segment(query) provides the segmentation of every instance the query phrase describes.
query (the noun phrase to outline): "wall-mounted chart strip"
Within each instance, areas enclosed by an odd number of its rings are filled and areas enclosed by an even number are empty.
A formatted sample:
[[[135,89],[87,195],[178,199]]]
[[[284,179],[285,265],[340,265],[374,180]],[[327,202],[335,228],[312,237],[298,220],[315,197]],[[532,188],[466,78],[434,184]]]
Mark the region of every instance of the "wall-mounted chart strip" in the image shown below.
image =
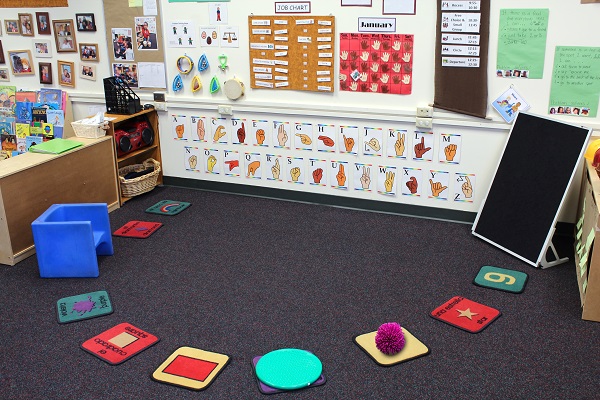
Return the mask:
[[[314,91],[323,92],[334,92],[335,16],[310,16],[249,16],[248,20],[249,38],[249,54],[252,88]]]
[[[437,0],[437,35],[436,42],[434,107],[482,118],[486,117],[487,105],[487,64],[490,12],[490,5],[488,1],[447,1]]]
[[[0,8],[31,8],[54,7],[68,7],[68,0],[4,0],[0,2]]]

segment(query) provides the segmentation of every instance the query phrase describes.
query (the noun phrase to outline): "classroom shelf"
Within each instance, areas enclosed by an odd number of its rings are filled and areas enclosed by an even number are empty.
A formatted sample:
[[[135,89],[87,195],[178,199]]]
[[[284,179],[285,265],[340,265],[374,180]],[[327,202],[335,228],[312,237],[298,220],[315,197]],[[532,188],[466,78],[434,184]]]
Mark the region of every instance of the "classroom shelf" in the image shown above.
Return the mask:
[[[161,159],[158,112],[152,109],[150,110],[144,110],[136,114],[128,115],[106,114],[106,117],[115,118],[109,122],[109,128],[106,133],[113,138],[113,144],[115,147],[115,168],[117,175],[117,180],[119,169],[129,165],[138,164],[142,164],[145,160],[152,158],[162,164]],[[120,156],[116,156],[116,141],[114,136],[115,130],[128,125],[137,119],[143,119],[146,118],[154,132],[153,144],[128,153]],[[121,206],[132,198],[123,195],[121,186],[119,183],[119,201]],[[163,180],[162,169],[157,179],[157,185],[162,184]]]

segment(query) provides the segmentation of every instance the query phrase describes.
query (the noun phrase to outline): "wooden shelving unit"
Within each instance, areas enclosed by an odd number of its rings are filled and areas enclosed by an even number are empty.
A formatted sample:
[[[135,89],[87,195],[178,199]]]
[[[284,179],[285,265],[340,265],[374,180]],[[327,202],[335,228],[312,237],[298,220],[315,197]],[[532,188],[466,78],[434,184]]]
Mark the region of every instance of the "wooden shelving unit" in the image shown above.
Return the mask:
[[[141,164],[147,159],[152,158],[162,164],[160,147],[159,124],[157,110],[150,110],[144,110],[138,113],[130,115],[110,114],[106,114],[106,117],[115,118],[109,122],[109,128],[107,132],[113,139],[113,144],[115,147],[115,166],[118,180],[118,170],[123,167],[135,164]],[[152,145],[139,148],[124,155],[117,155],[116,147],[116,143],[114,135],[115,130],[121,127],[129,125],[137,119],[141,119],[146,118],[154,132],[154,139]],[[119,188],[119,200],[121,206],[132,198],[123,196],[119,180],[118,184]],[[163,183],[162,167],[157,182],[158,186]]]
[[[109,137],[102,137],[98,139],[71,137],[69,139],[81,142],[82,146],[61,154],[45,154],[29,152],[0,162],[0,264],[12,265],[35,253],[31,224],[34,220],[53,204],[66,203],[106,203],[110,212],[119,208],[117,178],[114,166],[115,152],[113,142]]]

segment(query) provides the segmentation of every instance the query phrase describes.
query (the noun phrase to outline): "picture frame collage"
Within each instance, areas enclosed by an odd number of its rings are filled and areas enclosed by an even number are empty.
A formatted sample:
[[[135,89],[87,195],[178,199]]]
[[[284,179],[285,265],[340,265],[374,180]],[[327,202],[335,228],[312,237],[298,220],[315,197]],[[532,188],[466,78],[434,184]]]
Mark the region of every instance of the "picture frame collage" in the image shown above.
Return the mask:
[[[0,20],[0,81],[10,81],[12,77],[17,77],[25,75],[39,75],[39,84],[50,85],[56,83],[61,86],[75,87],[75,74],[83,79],[96,81],[97,64],[100,59],[98,43],[77,43],[77,33],[96,32],[97,28],[94,13],[76,13],[74,19],[61,19],[51,20],[49,12],[42,11],[33,13],[18,13],[16,18],[12,17]],[[17,50],[5,49],[2,40],[2,33],[8,35],[18,35],[32,38],[31,49],[20,46]],[[65,56],[66,60],[58,59],[52,62],[56,55],[63,55],[76,52],[80,61],[79,65]],[[58,78],[57,82],[52,78],[55,71]],[[34,58],[47,59],[38,61],[36,67]]]

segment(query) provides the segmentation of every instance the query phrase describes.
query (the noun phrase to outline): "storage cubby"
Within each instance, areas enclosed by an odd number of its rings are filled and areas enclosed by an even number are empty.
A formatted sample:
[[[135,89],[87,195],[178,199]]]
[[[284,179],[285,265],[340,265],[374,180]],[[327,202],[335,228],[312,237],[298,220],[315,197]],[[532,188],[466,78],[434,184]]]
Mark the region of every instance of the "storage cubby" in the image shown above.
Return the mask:
[[[144,110],[138,113],[129,115],[111,114],[106,114],[106,117],[115,118],[109,122],[109,127],[107,134],[113,137],[113,143],[115,147],[115,166],[118,180],[118,172],[120,168],[135,164],[141,164],[146,160],[151,158],[157,161],[162,165],[161,158],[158,115],[157,110],[151,109],[149,110]],[[154,133],[152,144],[135,149],[125,154],[119,154],[117,150],[117,139],[115,136],[115,131],[128,127],[137,120],[145,120],[148,122]],[[124,196],[119,179],[118,185],[119,187],[119,196],[120,206],[132,198]],[[163,183],[162,169],[157,179],[157,186]]]

